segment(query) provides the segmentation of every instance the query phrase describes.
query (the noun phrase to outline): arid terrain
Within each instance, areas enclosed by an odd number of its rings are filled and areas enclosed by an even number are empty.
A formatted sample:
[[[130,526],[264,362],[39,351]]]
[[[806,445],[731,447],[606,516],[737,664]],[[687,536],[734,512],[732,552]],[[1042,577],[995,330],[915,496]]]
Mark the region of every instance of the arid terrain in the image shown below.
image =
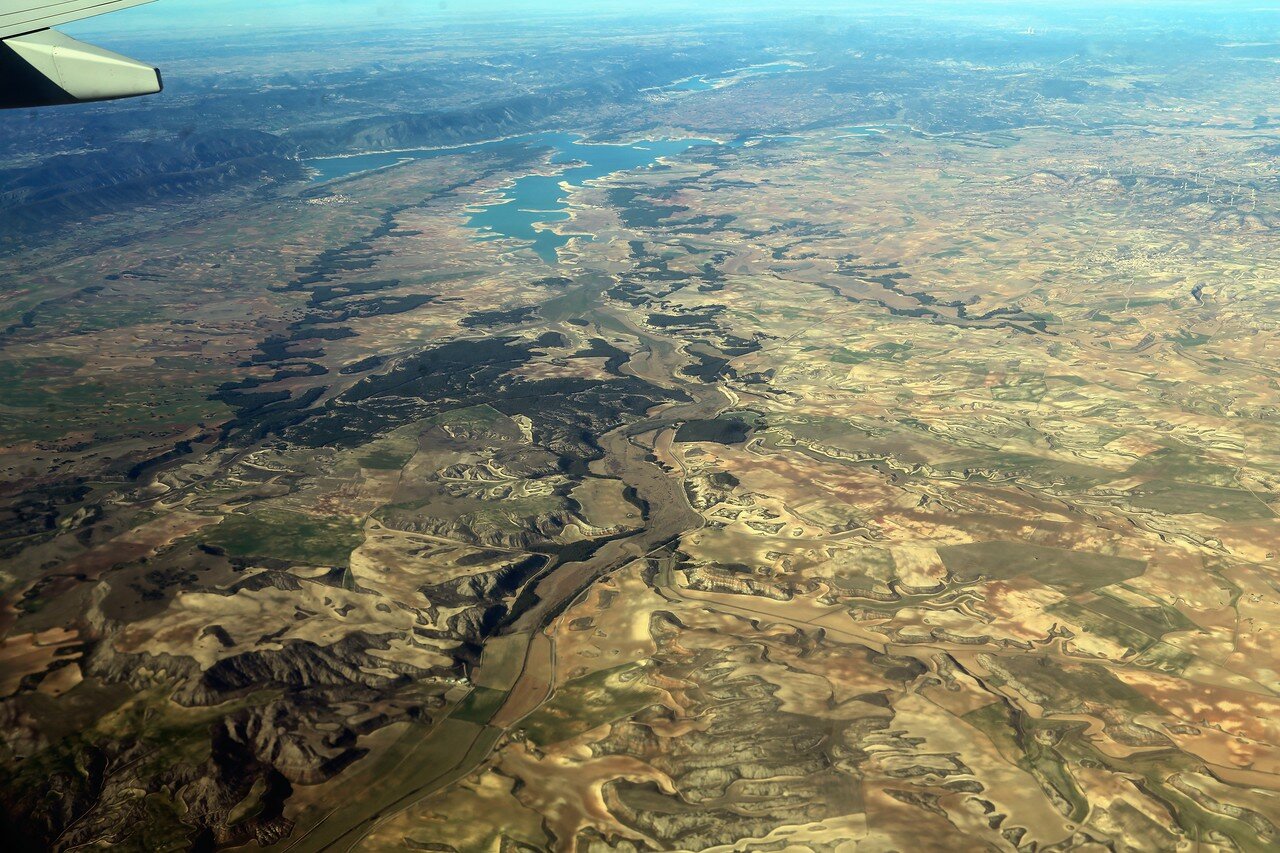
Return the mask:
[[[270,76],[175,49],[175,92],[150,101],[0,118],[0,758],[5,832],[21,849],[555,851],[1268,851],[1280,845],[1280,255],[1280,16],[1025,20],[993,15],[597,22],[573,40],[562,27],[413,34],[442,48],[409,61],[375,40],[343,71],[319,69],[302,42]]]

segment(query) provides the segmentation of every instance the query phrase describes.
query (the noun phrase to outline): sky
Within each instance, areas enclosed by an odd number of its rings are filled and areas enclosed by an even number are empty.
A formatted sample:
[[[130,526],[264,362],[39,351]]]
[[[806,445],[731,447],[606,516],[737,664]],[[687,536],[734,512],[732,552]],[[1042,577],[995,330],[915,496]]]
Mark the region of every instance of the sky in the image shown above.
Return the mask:
[[[164,31],[182,34],[228,32],[247,27],[283,29],[368,26],[394,27],[399,23],[447,22],[499,16],[509,23],[514,15],[534,17],[624,13],[677,14],[693,11],[734,11],[794,9],[803,6],[806,11],[854,11],[878,8],[892,10],[935,7],[950,12],[972,13],[987,9],[1040,11],[1075,7],[1095,10],[1122,7],[1197,6],[1211,10],[1280,7],[1280,0],[1243,0],[1030,0],[855,0],[633,0],[160,0],[143,6],[90,19],[64,27],[70,34],[121,33],[137,34]]]
[[[292,28],[379,23],[393,25],[398,21],[448,20],[497,15],[581,14],[587,12],[622,12],[640,9],[659,12],[711,6],[768,8],[777,4],[758,0],[705,0],[701,3],[692,3],[687,0],[159,0],[148,5],[103,16],[78,24],[84,31],[135,30],[175,27],[183,29],[206,28],[232,29],[247,26]]]

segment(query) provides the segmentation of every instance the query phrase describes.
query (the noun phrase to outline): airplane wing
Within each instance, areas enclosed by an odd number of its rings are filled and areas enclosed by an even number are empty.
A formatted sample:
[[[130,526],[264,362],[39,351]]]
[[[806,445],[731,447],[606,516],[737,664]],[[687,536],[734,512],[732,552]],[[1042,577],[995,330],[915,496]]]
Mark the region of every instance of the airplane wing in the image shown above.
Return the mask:
[[[153,0],[0,0],[0,108],[31,107],[105,100],[157,93],[163,89],[159,69],[101,48],[75,40],[49,27],[147,3]]]

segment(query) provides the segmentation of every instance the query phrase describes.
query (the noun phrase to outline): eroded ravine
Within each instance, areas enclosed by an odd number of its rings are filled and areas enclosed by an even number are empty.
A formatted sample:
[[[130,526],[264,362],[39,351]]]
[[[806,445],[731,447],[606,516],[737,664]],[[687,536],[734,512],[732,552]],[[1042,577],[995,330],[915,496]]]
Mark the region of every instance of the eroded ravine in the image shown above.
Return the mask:
[[[504,735],[552,698],[557,653],[550,628],[563,610],[601,578],[676,541],[684,533],[702,526],[703,518],[690,507],[681,478],[663,469],[642,439],[675,428],[685,421],[717,417],[730,401],[718,386],[696,382],[671,369],[659,376],[665,360],[648,357],[640,370],[622,370],[659,385],[680,388],[690,400],[669,404],[644,419],[618,427],[597,440],[603,455],[590,466],[595,474],[621,480],[645,510],[643,526],[633,534],[605,541],[585,559],[554,563],[542,575],[531,581],[521,598],[532,603],[509,618],[499,635],[489,639],[479,664],[470,673],[471,682],[485,689],[501,689],[505,695],[486,725],[461,727],[451,718],[422,733],[425,740],[438,741],[445,737],[462,737],[466,748],[452,750],[460,759],[432,775],[427,784],[404,792],[389,806],[346,829],[298,839],[287,850],[352,849],[380,825],[403,810],[443,790],[485,764]],[[680,358],[678,342],[642,328],[606,308],[591,311],[602,326],[620,326],[641,339],[637,352],[665,353],[668,359]]]

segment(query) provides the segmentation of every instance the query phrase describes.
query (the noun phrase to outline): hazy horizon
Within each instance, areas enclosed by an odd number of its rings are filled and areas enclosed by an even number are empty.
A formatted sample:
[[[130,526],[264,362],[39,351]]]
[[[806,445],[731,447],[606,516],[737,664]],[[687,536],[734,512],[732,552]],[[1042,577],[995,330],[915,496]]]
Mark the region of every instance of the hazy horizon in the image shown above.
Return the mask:
[[[1280,15],[1280,5],[1260,4],[1231,8],[1206,0],[1032,0],[1018,4],[1004,0],[911,0],[907,2],[814,0],[781,8],[768,0],[715,0],[694,5],[684,0],[655,0],[639,10],[624,0],[565,0],[553,3],[546,0],[439,0],[415,4],[401,0],[313,0],[290,0],[269,4],[239,0],[211,4],[204,0],[157,0],[146,5],[98,16],[62,28],[74,33],[171,33],[191,36],[193,30],[207,29],[210,35],[245,28],[271,29],[388,28],[403,25],[466,23],[489,20],[496,16],[524,15],[529,22],[577,17],[638,19],[683,14],[693,19],[740,15],[918,16],[928,14],[967,18],[988,16],[1008,18],[1011,25],[1024,21],[1068,27],[1082,16],[1087,20],[1122,15],[1140,15],[1172,10],[1217,19]]]

